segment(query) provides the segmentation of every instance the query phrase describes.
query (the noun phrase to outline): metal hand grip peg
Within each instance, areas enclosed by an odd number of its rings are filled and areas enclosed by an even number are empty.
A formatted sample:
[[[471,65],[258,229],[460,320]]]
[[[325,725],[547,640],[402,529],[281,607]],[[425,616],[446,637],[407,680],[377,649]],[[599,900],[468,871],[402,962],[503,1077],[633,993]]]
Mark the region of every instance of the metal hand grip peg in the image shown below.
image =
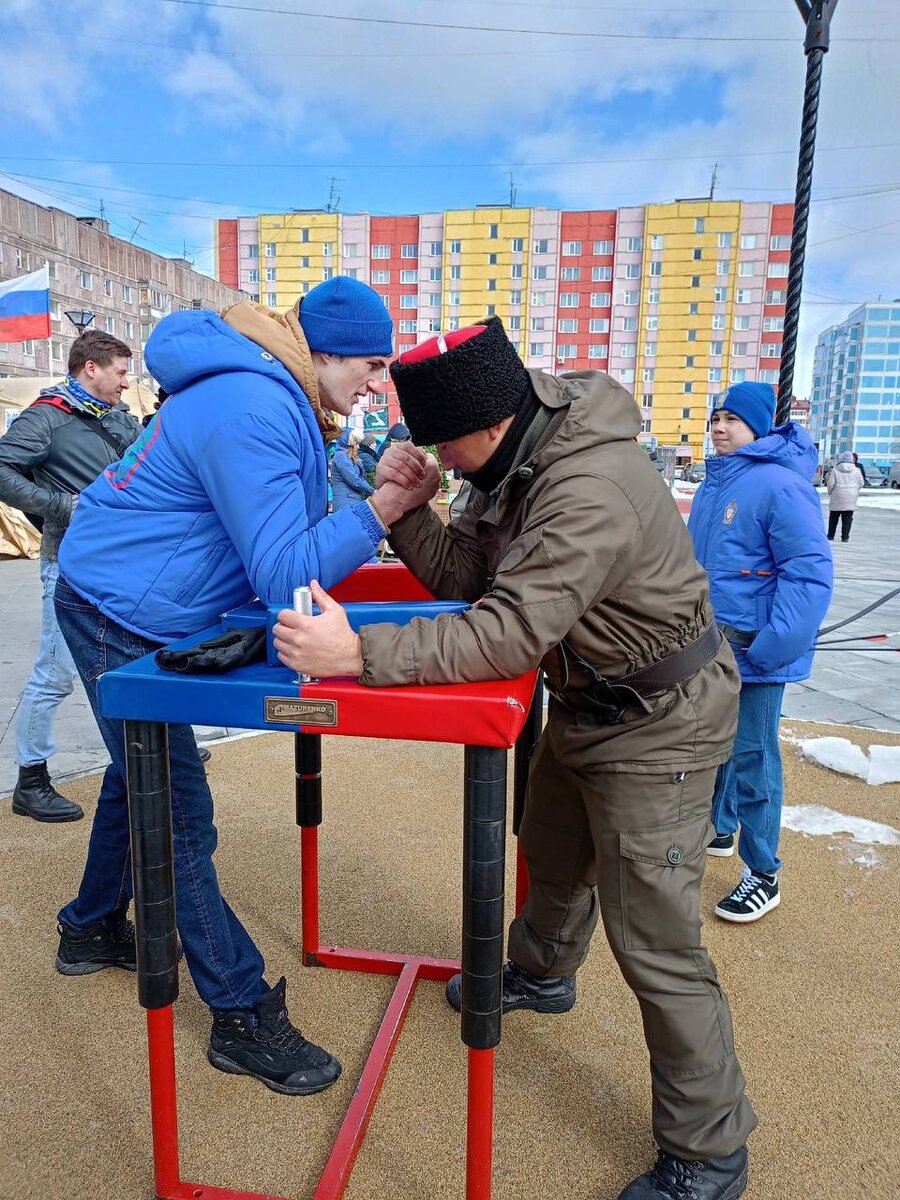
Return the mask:
[[[293,603],[294,611],[303,615],[312,616],[312,598],[311,589],[306,586],[297,586],[293,592]],[[317,682],[319,681],[308,674],[298,673],[297,683],[308,683]]]

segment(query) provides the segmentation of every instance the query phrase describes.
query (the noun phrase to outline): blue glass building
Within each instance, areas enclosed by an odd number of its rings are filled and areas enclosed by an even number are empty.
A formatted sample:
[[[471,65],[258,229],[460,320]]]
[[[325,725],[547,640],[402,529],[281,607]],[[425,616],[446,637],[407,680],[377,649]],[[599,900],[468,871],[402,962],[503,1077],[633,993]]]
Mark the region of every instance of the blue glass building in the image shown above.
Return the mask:
[[[827,463],[844,450],[856,451],[864,463],[872,462],[885,469],[900,458],[900,299],[891,303],[873,302],[861,305],[842,323],[825,330],[820,336],[815,350],[811,399],[810,434],[819,445],[821,458]]]

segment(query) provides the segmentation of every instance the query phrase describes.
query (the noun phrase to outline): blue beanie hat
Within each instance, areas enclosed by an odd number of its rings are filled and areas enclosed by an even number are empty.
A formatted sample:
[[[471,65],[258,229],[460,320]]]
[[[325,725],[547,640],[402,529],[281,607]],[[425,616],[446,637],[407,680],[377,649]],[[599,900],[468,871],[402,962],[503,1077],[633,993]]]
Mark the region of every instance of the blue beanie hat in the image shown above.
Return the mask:
[[[724,409],[736,415],[750,427],[757,438],[765,436],[771,431],[775,414],[776,399],[774,390],[771,385],[757,382],[741,382],[730,387],[714,406],[713,411]]]
[[[393,324],[389,313],[379,295],[368,285],[348,277],[339,276],[314,287],[298,304],[298,318],[310,350],[349,356],[391,356],[393,352]]]

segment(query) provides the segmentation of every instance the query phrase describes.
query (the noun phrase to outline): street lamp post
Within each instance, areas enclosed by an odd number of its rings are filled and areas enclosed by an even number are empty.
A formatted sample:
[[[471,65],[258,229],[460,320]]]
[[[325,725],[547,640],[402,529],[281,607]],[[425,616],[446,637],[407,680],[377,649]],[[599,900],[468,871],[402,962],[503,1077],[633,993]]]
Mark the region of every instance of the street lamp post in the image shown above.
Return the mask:
[[[830,35],[830,21],[838,0],[794,0],[806,24],[805,53],[807,57],[806,81],[803,105],[794,212],[776,416],[775,423],[780,424],[788,420],[792,391],[812,180],[818,107],[823,58],[829,47]]]
[[[93,322],[95,315],[92,311],[86,310],[74,310],[70,311],[66,311],[65,315],[72,324],[77,328],[79,336]]]

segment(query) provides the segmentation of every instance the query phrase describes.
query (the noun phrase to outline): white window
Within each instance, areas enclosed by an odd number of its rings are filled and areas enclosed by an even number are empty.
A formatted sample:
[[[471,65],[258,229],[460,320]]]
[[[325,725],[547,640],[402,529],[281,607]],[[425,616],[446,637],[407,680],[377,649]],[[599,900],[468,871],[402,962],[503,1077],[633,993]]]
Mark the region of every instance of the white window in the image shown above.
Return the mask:
[[[754,233],[749,235],[741,235],[740,240],[740,249],[755,249],[757,244],[757,237]]]
[[[520,331],[522,319],[518,314],[514,316],[509,316],[507,324],[510,331]]]
[[[300,238],[299,240],[303,243],[308,243],[310,240],[310,232],[309,228],[301,228],[299,232],[300,234]]]
[[[246,258],[255,259],[259,257],[259,248],[258,244],[246,244]]]
[[[429,268],[428,279],[431,282],[440,282],[442,278],[442,268],[438,267]]]
[[[23,353],[25,357],[34,357],[35,351],[35,343],[33,339],[27,339],[22,343],[23,349]]]
[[[655,315],[648,315],[646,319],[646,329],[649,331],[658,330],[659,324],[659,317]]]
[[[448,294],[448,302],[450,306],[455,307],[459,306],[461,302],[461,293],[458,291],[450,291]]]
[[[694,233],[703,233],[705,230],[705,218],[695,218],[694,227]]]
[[[589,320],[589,333],[609,333],[609,321],[606,317],[601,319],[595,318]]]
[[[662,262],[659,260],[655,260],[650,262],[650,270],[649,272],[651,276],[661,276],[662,272]]]
[[[578,307],[579,301],[579,293],[561,293],[559,299],[559,307]]]
[[[756,264],[752,262],[740,262],[738,268],[738,273],[740,277],[753,277],[756,273]]]
[[[557,345],[557,358],[561,360],[569,359],[573,359],[577,357],[577,346],[573,344],[562,343]]]
[[[400,284],[414,284],[418,282],[418,271],[414,269],[400,270]],[[452,270],[459,268],[455,268],[451,269],[451,276],[452,274]]]
[[[655,357],[657,350],[657,343],[654,341],[647,341],[644,350],[645,357]]]
[[[399,321],[399,332],[402,334],[415,334],[417,331],[417,322],[414,320],[405,319]],[[407,307],[403,303],[403,297],[401,297],[400,308]]]
[[[105,295],[112,298],[113,292],[113,281],[109,278],[104,278],[103,283],[103,290]]]
[[[533,242],[533,253],[538,254],[544,254],[548,253],[548,239],[540,239]]]
[[[545,331],[545,318],[541,317],[538,318],[532,317],[530,321],[530,331],[535,332],[541,332]]]
[[[773,235],[770,239],[770,250],[775,251],[790,250],[791,240],[790,235]]]
[[[611,293],[607,292],[590,293],[590,307],[595,308],[604,308],[611,306]]]
[[[520,253],[524,251],[524,238],[514,238],[512,241],[512,253]]]
[[[761,357],[772,358],[780,358],[782,350],[782,343],[763,343],[761,349]]]
[[[410,294],[400,295],[399,304],[400,309],[413,309],[417,307],[417,296]]]
[[[537,280],[547,280],[549,267],[545,265],[543,266],[534,266],[532,270],[532,279]]]
[[[693,391],[693,382],[683,382],[683,394],[691,394]]]
[[[712,330],[724,330],[726,326],[725,321],[726,319],[724,314],[714,314],[712,320]]]
[[[776,290],[770,289],[765,292],[765,305],[779,305],[786,303],[786,290]]]
[[[489,278],[486,283],[486,289],[490,291],[497,291],[497,282],[496,278]]]
[[[532,306],[544,306],[547,302],[547,292],[543,291],[534,291],[531,293],[530,302]]]
[[[80,285],[82,289],[88,290],[92,290],[93,286],[93,278],[91,272],[84,270],[79,271],[80,281]]]
[[[623,357],[629,357],[633,358],[636,357],[636,350],[637,348],[635,343],[627,343],[619,346],[619,354]]]
[[[643,248],[643,236],[632,236],[624,239],[624,249],[628,252],[640,252]]]
[[[334,243],[330,242],[324,242],[322,245],[322,250],[323,256],[328,257],[332,257],[334,250]]]
[[[544,356],[546,351],[545,343],[537,342],[531,342],[529,345],[529,354],[532,356]]]
[[[710,342],[710,354],[713,356],[721,356],[724,349],[724,344],[723,340],[714,340]]]
[[[511,278],[516,279],[523,279],[523,264],[513,264],[511,267]]]
[[[310,265],[310,260],[309,256],[300,256],[298,260],[299,264],[302,269],[308,269]]]
[[[488,235],[489,239],[497,239],[499,236],[499,224],[493,223],[489,225],[489,230]]]
[[[691,288],[699,288],[701,283],[701,277],[696,275],[691,277]]]
[[[441,297],[440,293],[430,293],[423,296],[423,304],[427,306],[440,308],[441,304]]]
[[[690,419],[691,415],[691,411],[690,407],[682,407],[681,413],[682,419]]]
[[[734,320],[734,331],[750,330],[750,316],[736,316]]]
[[[275,292],[267,292],[267,302],[268,307],[273,308],[277,305],[277,296]]]
[[[581,275],[581,271],[579,267],[562,267],[560,276],[561,280],[567,282],[575,282],[580,281]]]
[[[634,368],[620,368],[617,372],[618,378],[620,382],[630,384],[634,382]]]
[[[779,374],[778,370],[767,369],[758,371],[757,376],[757,381],[765,383],[776,384],[779,378]]]
[[[694,248],[692,256],[693,261],[701,261],[703,256],[702,252],[702,248]]]
[[[371,271],[371,284],[390,284],[390,271],[383,269],[376,269]]]
[[[651,235],[651,250],[662,250],[664,247],[664,236],[659,234]]]
[[[128,304],[132,303],[132,290],[131,286],[127,285],[123,285],[123,302]]]
[[[277,250],[276,243],[272,242],[265,243],[265,253],[267,257],[272,257],[276,256]]]
[[[650,288],[647,293],[647,304],[658,304],[660,299],[660,288]]]
[[[789,262],[769,262],[767,272],[770,277],[783,278],[787,278],[789,271]]]
[[[449,276],[451,280],[457,280],[461,279],[461,266],[457,265],[451,265],[450,270],[450,276]]]
[[[330,267],[323,268],[322,277],[323,281],[331,280],[334,276],[334,269]],[[387,305],[389,304],[389,300],[385,297],[383,302]]]
[[[488,265],[497,265],[498,261],[498,257],[497,253],[490,253],[488,256]]]
[[[642,381],[645,383],[653,382],[655,378],[655,367],[644,367],[642,370]]]
[[[55,300],[51,300],[50,305],[52,320],[57,321],[61,320],[62,311],[60,302]]]
[[[346,258],[353,258],[359,256],[359,244],[355,243],[344,243],[342,246],[342,255]]]
[[[620,302],[624,305],[629,306],[638,305],[639,301],[639,291],[635,290],[629,290],[621,293]]]
[[[57,280],[57,265],[55,261],[47,259],[48,278],[51,282]],[[2,247],[0,247],[0,261],[4,260],[3,259]]]
[[[558,323],[558,332],[561,334],[577,334],[578,330],[578,319],[561,319]]]
[[[513,306],[521,305],[522,301],[522,290],[512,290],[510,293],[510,305],[515,305]]]
[[[631,264],[624,264],[620,272],[621,277],[629,279],[636,279],[640,278],[641,272],[641,264],[633,263]]]
[[[371,259],[390,259],[390,245],[381,244],[374,244],[371,249]]]
[[[51,357],[54,362],[62,362],[63,358],[63,350],[62,343],[56,339],[51,339]]]
[[[695,355],[690,355],[685,357],[685,362],[684,364],[686,368],[690,368],[694,367],[695,363]]]
[[[753,302],[754,294],[752,289],[742,289],[738,288],[736,292],[736,304],[748,304]]]
[[[601,265],[592,267],[591,276],[592,281],[608,281],[612,279],[612,267],[609,265]]]
[[[248,274],[248,281],[251,283],[259,283],[259,268],[250,268]]]
[[[750,345],[749,341],[732,341],[732,355],[736,357],[742,357],[747,356],[750,352]]]
[[[708,369],[708,382],[718,383],[722,381],[722,369],[718,367]]]
[[[414,259],[418,257],[418,248],[416,244],[401,244],[401,258],[408,259]]]
[[[443,243],[439,241],[429,243],[429,248],[428,253],[432,256],[440,256],[443,252]]]
[[[450,254],[457,254],[461,253],[461,240],[451,240],[450,245]]]
[[[104,319],[104,327],[106,332],[114,335],[116,331],[115,328],[115,317],[108,315]]]
[[[716,287],[714,290],[714,302],[723,303],[727,302],[728,298],[728,287]]]
[[[733,234],[729,232],[722,232],[718,234],[717,243],[718,248],[731,248],[733,243]]]
[[[621,320],[621,327],[624,332],[633,332],[637,331],[637,317],[623,317]]]
[[[695,342],[697,339],[697,329],[688,329],[686,332],[686,340],[690,342]]]
[[[598,256],[605,255],[611,255],[613,252],[613,240],[602,239],[604,240],[595,240],[593,244],[593,253]]]
[[[727,276],[729,273],[729,260],[718,260],[716,264],[716,276]]]
[[[763,329],[768,332],[777,331],[783,331],[784,325],[784,317],[778,317],[766,316],[763,321]]]
[[[266,282],[276,282],[276,268],[272,267],[268,267],[266,270]]]
[[[747,374],[747,370],[744,368],[732,368],[730,374],[730,379],[731,383],[737,383],[745,381]]]
[[[608,359],[608,345],[604,343],[595,343],[588,346],[588,359]]]
[[[580,256],[582,252],[582,241],[567,241],[562,243],[562,248],[561,252],[563,256]]]
[[[130,320],[124,320],[124,329],[125,337],[129,339],[133,339],[135,335],[135,331],[134,322]]]
[[[693,316],[699,314],[699,302],[689,302],[689,315]]]

